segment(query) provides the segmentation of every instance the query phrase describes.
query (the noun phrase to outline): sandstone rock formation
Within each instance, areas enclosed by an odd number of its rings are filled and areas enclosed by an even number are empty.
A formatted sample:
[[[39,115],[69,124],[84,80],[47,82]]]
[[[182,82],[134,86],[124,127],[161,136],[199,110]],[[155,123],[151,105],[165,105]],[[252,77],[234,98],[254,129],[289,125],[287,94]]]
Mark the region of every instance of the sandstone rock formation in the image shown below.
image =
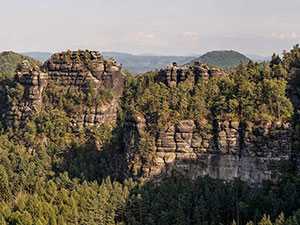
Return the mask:
[[[206,120],[200,123],[192,120],[183,120],[176,124],[168,126],[163,133],[157,135],[155,139],[153,147],[147,159],[139,163],[136,163],[138,157],[140,157],[137,153],[138,144],[142,137],[141,133],[145,126],[145,121],[141,115],[131,115],[126,119],[124,140],[125,146],[125,150],[129,155],[130,162],[128,168],[131,173],[141,177],[159,179],[163,176],[177,172],[183,173],[193,179],[199,176],[207,175],[211,177],[226,180],[231,180],[238,178],[251,183],[261,183],[264,179],[276,181],[279,175],[277,168],[278,163],[281,158],[289,160],[291,157],[291,151],[292,135],[288,124],[280,122],[254,125],[253,127],[239,121],[222,121],[214,124],[210,130]]]
[[[160,180],[165,175],[180,172],[194,179],[198,176],[206,175],[225,180],[231,180],[238,178],[251,183],[260,183],[265,179],[276,181],[278,177],[278,163],[281,158],[291,160],[292,148],[292,133],[289,123],[278,122],[251,125],[242,121],[207,121],[183,120],[174,124],[170,124],[161,132],[153,136],[148,141],[149,151],[141,154],[138,146],[145,142],[144,133],[147,127],[146,121],[142,114],[133,113],[126,116],[123,129],[123,137],[124,151],[127,156],[126,172],[131,176]],[[80,112],[73,115],[69,115],[74,132],[78,132],[81,127],[87,127],[101,124],[105,122],[112,123],[116,121],[118,102],[122,94],[125,75],[121,71],[121,66],[112,60],[104,60],[99,52],[91,51],[69,51],[53,55],[41,68],[36,67],[32,68],[27,61],[23,62],[15,76],[15,81],[21,84],[24,88],[24,97],[17,105],[12,104],[8,116],[8,124],[13,126],[16,121],[25,123],[27,117],[34,111],[39,111],[43,106],[43,94],[52,82],[60,85],[67,92],[86,90],[91,82],[96,90],[102,88],[114,90],[114,99],[109,103],[82,108]],[[204,65],[196,60],[194,65],[179,67],[175,63],[167,68],[161,70],[156,78],[156,82],[164,82],[167,86],[177,85],[182,81],[189,79],[192,83],[197,84],[200,79],[206,80],[215,76],[227,75],[221,70]],[[123,162],[117,162],[120,166]]]
[[[34,110],[39,111],[43,104],[43,92],[51,82],[61,85],[65,91],[72,91],[85,90],[91,82],[96,89],[103,87],[106,89],[114,89],[114,100],[108,104],[96,106],[92,108],[83,108],[80,114],[72,116],[71,121],[74,129],[76,130],[80,127],[86,127],[99,124],[106,122],[110,123],[116,121],[116,112],[118,105],[118,101],[122,94],[125,75],[121,71],[121,65],[111,60],[104,60],[100,53],[96,51],[81,50],[77,51],[69,51],[55,54],[48,60],[44,64],[41,71],[38,67],[32,68],[28,62],[24,61],[18,70],[15,77],[15,81],[20,83],[25,88],[24,93],[24,98],[20,106],[12,106],[8,115],[8,122],[11,126],[15,122],[15,118],[23,123],[27,116]]]
[[[210,68],[206,65],[202,64],[199,60],[195,60],[193,66],[178,66],[177,63],[172,63],[174,64],[170,65],[165,69],[161,69],[159,72],[158,76],[156,77],[156,81],[159,81],[164,83],[169,86],[175,85],[175,86],[180,82],[184,81],[187,79],[191,80],[193,83],[197,84],[198,82],[201,78],[205,80],[210,79],[208,78],[219,76],[223,74],[225,74],[221,69],[217,68]]]

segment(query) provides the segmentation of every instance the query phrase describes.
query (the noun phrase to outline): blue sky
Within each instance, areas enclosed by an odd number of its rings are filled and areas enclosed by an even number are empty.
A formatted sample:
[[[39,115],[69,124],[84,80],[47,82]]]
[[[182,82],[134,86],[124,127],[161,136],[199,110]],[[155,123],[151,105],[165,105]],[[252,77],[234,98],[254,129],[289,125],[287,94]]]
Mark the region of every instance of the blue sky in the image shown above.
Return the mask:
[[[70,49],[91,49],[103,51],[114,51],[134,53],[138,54],[145,53],[151,53],[169,55],[201,54],[211,50],[233,49],[241,52],[268,56],[274,52],[279,53],[291,49],[293,45],[300,42],[300,0],[186,0],[41,0],[0,0],[0,51],[11,50],[19,52],[28,51],[48,51],[52,52]]]

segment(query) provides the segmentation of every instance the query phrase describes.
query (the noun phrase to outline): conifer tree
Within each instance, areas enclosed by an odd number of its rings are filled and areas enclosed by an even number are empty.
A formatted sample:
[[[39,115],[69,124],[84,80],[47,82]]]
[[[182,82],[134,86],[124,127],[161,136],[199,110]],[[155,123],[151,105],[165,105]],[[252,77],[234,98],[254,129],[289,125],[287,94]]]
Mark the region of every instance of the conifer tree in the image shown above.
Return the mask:
[[[0,195],[1,199],[5,200],[9,200],[10,199],[12,194],[11,193],[10,186],[9,188],[8,176],[4,167],[5,166],[0,165]]]
[[[286,224],[285,219],[283,212],[281,212],[281,213],[275,221],[274,225],[285,225]]]
[[[270,219],[270,218],[269,214],[268,217],[265,213],[263,217],[261,220],[258,224],[259,225],[272,225],[272,223]]]

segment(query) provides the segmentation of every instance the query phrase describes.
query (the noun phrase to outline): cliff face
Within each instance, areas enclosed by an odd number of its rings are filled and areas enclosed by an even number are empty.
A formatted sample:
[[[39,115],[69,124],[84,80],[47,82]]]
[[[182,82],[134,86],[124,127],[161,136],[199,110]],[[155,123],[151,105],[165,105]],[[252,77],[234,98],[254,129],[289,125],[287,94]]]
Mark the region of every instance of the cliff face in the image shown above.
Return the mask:
[[[291,157],[291,141],[292,135],[288,124],[279,122],[273,123],[252,125],[253,127],[238,121],[223,121],[214,124],[211,131],[207,133],[207,120],[201,123],[191,120],[183,120],[176,124],[168,126],[164,131],[156,136],[152,149],[152,154],[149,154],[141,163],[129,163],[129,171],[133,174],[147,178],[159,179],[163,176],[178,172],[182,173],[193,179],[199,176],[207,175],[211,177],[227,180],[232,180],[238,178],[251,183],[261,183],[264,179],[276,181],[279,175],[277,169],[278,163],[281,158],[289,160]],[[143,137],[141,133],[145,127],[145,120],[140,116],[135,115],[127,118],[125,125],[126,126],[124,139],[125,145],[125,149],[129,155],[130,162],[135,162],[140,157],[136,152],[138,145]]]
[[[104,88],[108,90],[112,89],[114,92],[114,98],[109,104],[96,105],[90,108],[83,107],[80,113],[75,115],[70,115],[73,128],[77,131],[79,127],[87,127],[91,125],[97,125],[106,122],[111,123],[116,120],[116,112],[118,105],[118,101],[122,94],[125,75],[121,71],[121,65],[111,60],[104,60],[100,53],[96,51],[89,51],[71,51],[54,54],[50,59],[46,61],[41,70],[38,67],[32,68],[25,60],[22,64],[15,76],[15,81],[24,86],[24,94],[23,101],[18,105],[12,105],[8,115],[8,124],[13,125],[17,119],[21,124],[33,110],[38,112],[41,108],[43,104],[43,93],[50,83],[54,83],[62,87],[64,92],[69,92],[84,91],[88,86],[92,84],[93,88],[97,90]]]

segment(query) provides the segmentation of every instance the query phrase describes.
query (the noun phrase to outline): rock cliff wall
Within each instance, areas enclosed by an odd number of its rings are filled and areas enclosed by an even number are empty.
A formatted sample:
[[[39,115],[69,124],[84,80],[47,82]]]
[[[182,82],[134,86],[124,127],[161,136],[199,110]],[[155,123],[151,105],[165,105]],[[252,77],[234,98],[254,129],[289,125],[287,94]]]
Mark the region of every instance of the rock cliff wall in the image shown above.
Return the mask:
[[[131,174],[147,178],[159,179],[163,176],[178,172],[185,174],[193,179],[199,176],[207,175],[211,177],[226,180],[231,180],[238,178],[251,183],[261,183],[264,179],[276,181],[279,175],[277,167],[278,163],[281,158],[289,160],[291,157],[291,151],[292,135],[288,124],[279,122],[254,125],[250,127],[250,125],[239,121],[224,121],[214,123],[210,129],[207,121],[199,122],[191,120],[183,120],[176,124],[167,126],[164,131],[156,136],[151,149],[151,154],[145,157],[141,157],[138,152],[138,145],[142,141],[143,137],[142,133],[146,125],[144,120],[141,115],[132,115],[127,117],[125,125],[125,135],[124,137],[125,149],[129,156],[129,163],[128,168]],[[140,158],[144,159],[137,163]]]

